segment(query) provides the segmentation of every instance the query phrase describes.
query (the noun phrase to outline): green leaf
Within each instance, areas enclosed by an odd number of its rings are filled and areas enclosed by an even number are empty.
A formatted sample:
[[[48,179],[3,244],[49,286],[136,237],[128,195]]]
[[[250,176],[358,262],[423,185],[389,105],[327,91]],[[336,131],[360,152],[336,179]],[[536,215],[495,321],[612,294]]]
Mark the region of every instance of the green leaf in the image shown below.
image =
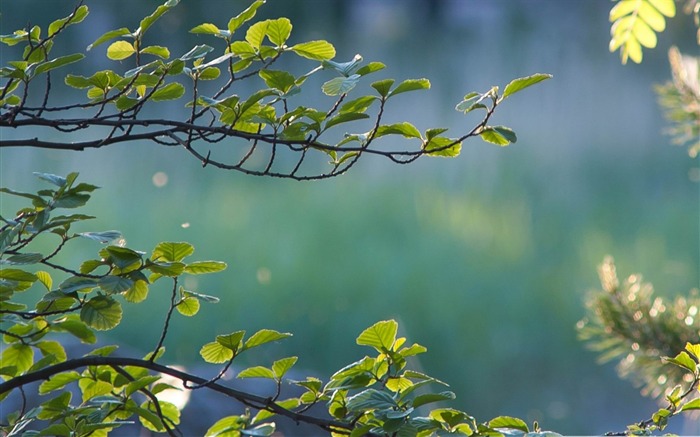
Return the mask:
[[[427,143],[423,147],[428,156],[435,157],[435,156],[444,157],[455,157],[459,155],[461,151],[462,143],[460,142],[455,143],[455,139],[443,137],[434,137],[429,139]]]
[[[226,437],[228,433],[238,430],[244,429],[247,424],[246,416],[230,416],[219,419],[206,431],[205,437],[218,437],[216,436]]]
[[[272,370],[262,366],[255,366],[243,370],[238,373],[237,378],[256,378],[275,379],[275,377]]]
[[[14,366],[16,370],[14,374],[21,374],[27,371],[32,365],[34,361],[34,353],[32,348],[27,345],[19,343],[14,343],[4,348],[0,360],[2,367]]]
[[[35,273],[39,280],[44,286],[47,290],[47,291],[51,291],[53,282],[51,277],[49,273],[44,271],[38,271]]]
[[[261,345],[266,343],[280,340],[286,338],[293,336],[291,333],[281,333],[277,331],[268,329],[262,329],[254,334],[246,341],[242,350],[250,349]]]
[[[81,378],[80,374],[74,371],[65,372],[52,375],[49,379],[41,383],[37,392],[41,395],[45,395],[53,391],[61,389],[67,385],[80,379]]]
[[[345,112],[347,113],[340,113],[328,119],[325,125],[325,129],[328,129],[333,126],[339,124],[356,120],[369,118],[369,115],[361,113],[351,113]]]
[[[143,35],[149,27],[163,15],[179,3],[179,0],[168,0],[163,4],[157,7],[155,11],[150,15],[141,20],[139,28],[136,34]]]
[[[128,383],[125,389],[125,394],[128,398],[134,393],[155,382],[159,380],[161,377],[157,375],[148,375],[143,377],[142,377]]]
[[[184,273],[193,274],[205,274],[217,272],[221,271],[227,268],[227,264],[219,261],[198,261],[188,264],[184,269]]]
[[[77,62],[81,60],[85,57],[83,54],[77,53],[56,58],[38,65],[35,70],[35,74],[39,74],[73,63]]]
[[[696,398],[686,403],[681,406],[680,411],[695,410],[696,410],[700,409],[700,398]]]
[[[258,8],[265,3],[265,0],[256,0],[247,8],[235,17],[231,18],[231,19],[228,23],[228,31],[232,34],[243,24],[248,21],[252,19],[255,15]]]
[[[432,393],[419,395],[414,398],[412,404],[413,408],[417,408],[423,405],[430,403],[452,400],[454,400],[456,397],[454,393],[449,391],[445,391],[440,393]]]
[[[67,183],[67,179],[63,177],[56,175],[48,173],[33,172],[33,175],[39,178],[59,187],[63,187]]]
[[[289,37],[291,33],[292,29],[292,24],[288,18],[279,18],[275,20],[270,20],[267,29],[267,35],[269,40],[278,47],[283,46]]]
[[[222,335],[218,335],[216,338],[216,342],[224,347],[229,349],[235,352],[240,348],[242,340],[246,332],[242,330],[228,334]]]
[[[326,60],[322,61],[322,66],[325,68],[334,70],[346,77],[354,73],[363,59],[359,54],[356,54],[352,60],[348,62],[342,62],[342,63]]]
[[[323,40],[317,40],[294,45],[290,49],[298,55],[309,59],[321,61],[331,59],[335,56],[336,52],[333,45]]]
[[[370,388],[348,398],[346,402],[346,407],[350,412],[369,411],[377,409],[389,409],[398,406],[390,393]]]
[[[35,274],[18,269],[4,268],[0,270],[0,279],[15,281],[26,282],[35,282],[39,279]]]
[[[176,308],[180,314],[190,317],[196,315],[200,308],[200,303],[198,299],[194,297],[186,297],[177,304]]]
[[[184,263],[178,262],[157,262],[155,263],[147,264],[147,268],[154,273],[165,276],[173,277],[181,275],[184,271],[186,266]]]
[[[501,126],[491,127],[490,126],[485,128],[480,134],[481,138],[485,141],[501,146],[507,146],[513,142],[517,139],[513,131],[505,127]]]
[[[696,371],[697,364],[690,356],[687,352],[683,351],[679,353],[679,354],[672,358],[668,357],[663,357],[664,361],[669,362],[692,372]]]
[[[107,52],[107,57],[112,60],[122,60],[127,58],[136,53],[136,51],[132,43],[125,41],[121,40],[113,43],[108,47]]]
[[[245,39],[254,49],[259,49],[266,34],[268,26],[270,22],[268,19],[264,21],[260,21],[251,25],[246,33]]]
[[[9,256],[6,260],[0,260],[0,264],[19,265],[26,265],[35,264],[41,261],[45,257],[40,253],[23,253]]]
[[[215,67],[207,67],[200,71],[199,76],[198,76],[200,80],[214,80],[218,78],[220,76],[221,72],[219,68]]]
[[[206,56],[207,53],[212,52],[213,48],[207,45],[197,45],[190,50],[179,58],[180,60],[185,61],[196,59]]]
[[[141,302],[147,298],[148,292],[148,282],[144,280],[136,280],[133,285],[124,295],[125,300],[132,303],[137,303]]]
[[[396,134],[401,135],[407,138],[422,138],[420,132],[415,126],[408,122],[403,122],[390,125],[382,125],[378,127],[375,136],[376,138],[387,135]]]
[[[366,65],[360,68],[356,71],[356,74],[363,76],[374,72],[379,71],[385,68],[384,64],[380,62],[371,62]]]
[[[385,97],[389,94],[390,89],[394,82],[394,79],[383,79],[385,80],[376,81],[370,85],[378,92],[380,96]]]
[[[187,290],[183,290],[183,291],[186,295],[190,295],[197,298],[198,300],[203,301],[209,303],[217,303],[221,300],[217,297]]]
[[[674,0],[646,0],[650,3],[662,14],[668,17],[674,17],[676,13],[676,6]]]
[[[109,231],[97,232],[86,232],[75,234],[78,236],[86,238],[106,244],[111,242],[122,237],[121,232],[114,230]]]
[[[264,80],[266,84],[269,88],[273,88],[282,91],[280,92],[287,93],[295,84],[295,79],[293,75],[285,71],[267,70],[261,70],[258,75]]]
[[[151,416],[139,414],[139,420],[144,427],[155,432],[164,432],[165,428],[163,425],[155,407],[150,401],[142,403],[141,408],[149,410],[153,415]],[[170,424],[170,428],[174,424],[176,425],[180,423],[180,410],[174,405],[166,401],[159,400],[160,411],[165,421]]]
[[[430,89],[430,83],[428,79],[423,78],[421,79],[413,79],[405,80],[389,93],[388,97],[396,95],[405,92],[426,89]]]
[[[117,246],[111,245],[113,246],[108,246],[99,251],[99,255],[107,262],[112,264],[123,271],[128,269],[131,270],[141,267],[143,262],[142,257],[143,253],[138,252],[125,247]]]
[[[347,102],[340,107],[339,112],[340,114],[347,113],[363,113],[377,100],[377,96],[364,96]]]
[[[79,320],[77,315],[69,315],[64,319],[53,324],[53,330],[60,331],[65,331],[70,333],[79,339],[84,343],[89,343],[91,344],[96,342],[96,337],[94,333],[86,324]]]
[[[500,416],[495,418],[488,422],[488,426],[491,428],[498,429],[504,428],[509,429],[513,429],[521,431],[528,433],[529,429],[526,423],[522,419],[506,416]]]
[[[356,342],[359,345],[371,346],[381,352],[391,349],[396,339],[398,324],[395,320],[386,320],[378,322],[366,329],[357,337]]]
[[[87,301],[81,310],[80,315],[80,319],[88,325],[97,330],[108,330],[114,328],[120,323],[122,316],[122,309],[120,303],[110,297],[98,295]]]
[[[149,46],[141,49],[140,53],[145,54],[149,54],[154,55],[163,59],[168,59],[170,56],[170,52],[167,47],[157,46]]]
[[[48,35],[49,37],[55,34],[59,29],[64,28],[70,25],[76,24],[82,22],[89,13],[87,5],[80,5],[71,15],[71,16],[56,20],[49,25],[48,30]]]
[[[281,379],[294,365],[297,361],[299,357],[293,356],[274,361],[272,366],[272,370],[274,374],[277,379]]]
[[[41,351],[43,356],[53,355],[58,362],[66,361],[67,357],[66,353],[63,347],[59,342],[51,340],[44,340],[36,343],[35,346]]]
[[[230,360],[233,356],[234,352],[230,349],[224,346],[217,342],[211,342],[204,345],[200,350],[200,354],[205,361],[209,363],[219,364],[224,363]]]
[[[102,290],[108,294],[112,294],[121,293],[126,291],[130,289],[134,285],[134,281],[126,277],[109,275],[99,279],[98,285]]]
[[[191,29],[189,33],[200,34],[221,35],[221,31],[216,25],[209,23],[203,23]]]
[[[325,94],[330,96],[334,96],[347,93],[355,87],[359,80],[361,76],[356,74],[354,74],[348,77],[337,77],[330,80],[326,82],[322,85],[322,90]]]
[[[155,261],[159,261],[178,262],[191,255],[194,253],[194,248],[191,244],[184,242],[160,242],[154,249],[150,258]]]
[[[637,12],[640,18],[646,22],[653,30],[657,32],[661,32],[665,30],[666,25],[666,21],[664,17],[657,9],[652,6],[647,2],[642,2],[639,6]],[[611,11],[611,17],[610,21],[614,21],[618,18],[612,19],[612,9]],[[613,9],[617,8],[621,3],[618,3]]]
[[[151,100],[156,101],[172,100],[180,98],[184,94],[185,90],[184,86],[179,83],[170,83],[156,90],[151,96]]]
[[[114,103],[117,110],[122,111],[126,111],[132,108],[137,105],[140,101],[136,99],[128,97],[125,95],[121,95]]]
[[[504,99],[528,87],[545,80],[552,78],[552,74],[546,74],[539,73],[528,76],[516,79],[508,83],[505,88],[502,95],[501,99]]]
[[[102,35],[96,40],[92,44],[88,45],[86,50],[89,51],[93,48],[115,38],[131,34],[128,28],[121,28],[115,30],[109,31]]]

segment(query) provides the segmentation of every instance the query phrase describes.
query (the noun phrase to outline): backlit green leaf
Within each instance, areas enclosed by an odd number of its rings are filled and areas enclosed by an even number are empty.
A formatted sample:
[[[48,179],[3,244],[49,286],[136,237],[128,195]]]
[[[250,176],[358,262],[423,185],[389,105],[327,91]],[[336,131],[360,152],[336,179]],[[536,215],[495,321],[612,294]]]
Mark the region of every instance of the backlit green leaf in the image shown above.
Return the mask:
[[[322,85],[322,90],[325,94],[330,96],[334,96],[347,93],[355,87],[359,80],[361,76],[354,74],[348,77],[337,77],[330,80],[326,82]]]
[[[254,334],[246,341],[244,345],[243,350],[248,349],[259,346],[266,343],[280,340],[286,338],[293,336],[291,333],[281,333],[277,331],[273,330],[266,329],[262,329]]]
[[[210,23],[203,23],[191,29],[189,33],[201,34],[220,35],[221,30],[215,25]]]
[[[53,375],[47,380],[41,383],[38,390],[39,394],[44,395],[56,390],[62,389],[64,387],[68,384],[78,380],[81,378],[80,374],[74,371],[67,371],[69,372],[60,373]]]
[[[217,342],[211,342],[204,345],[200,350],[200,354],[205,361],[209,363],[220,364],[229,361],[233,356],[233,351],[230,349],[223,346]]]
[[[110,31],[109,31],[104,34],[97,39],[92,44],[88,45],[86,50],[89,51],[93,48],[106,42],[112,39],[130,34],[130,30],[127,28],[122,28]]]
[[[66,27],[70,25],[76,24],[82,22],[89,13],[87,5],[80,5],[74,12],[71,16],[56,20],[51,23],[48,28],[48,36],[54,35],[58,30]]]
[[[428,156],[435,157],[435,156],[442,157],[457,157],[461,152],[462,143],[450,138],[436,136],[430,139],[424,146],[424,150]]]
[[[218,335],[216,338],[216,342],[225,347],[234,351],[237,351],[241,345],[241,342],[246,332],[242,330],[228,334],[222,335]]]
[[[488,426],[491,428],[498,429],[504,428],[509,429],[513,429],[521,431],[528,433],[529,429],[526,423],[522,420],[518,418],[506,416],[500,416],[495,418],[488,422]]]
[[[227,266],[227,264],[223,262],[217,261],[197,261],[199,262],[194,262],[187,265],[184,270],[184,273],[193,274],[205,274],[217,272],[224,270]]]
[[[280,379],[292,368],[297,361],[299,357],[293,356],[294,357],[289,357],[278,360],[275,361],[272,366],[272,370],[276,378]]]
[[[98,295],[87,301],[81,310],[80,315],[80,319],[88,325],[97,330],[108,330],[114,328],[120,323],[122,316],[122,309],[119,302],[108,296],[104,296]]]
[[[151,259],[155,261],[162,261],[177,262],[181,261],[186,257],[192,255],[194,252],[194,248],[191,244],[184,242],[162,242],[157,244],[152,253]]]
[[[273,372],[269,369],[262,366],[255,366],[243,370],[238,373],[237,378],[258,378],[275,379]]]
[[[232,34],[243,24],[248,21],[252,19],[255,15],[258,8],[265,3],[265,0],[257,0],[254,2],[243,11],[235,17],[231,18],[231,19],[228,23],[228,31]]]
[[[504,99],[511,95],[537,83],[551,78],[553,76],[549,74],[538,73],[529,76],[516,79],[508,83],[504,89],[502,99]]]
[[[264,21],[260,21],[251,25],[246,33],[245,39],[254,49],[259,49],[266,34],[267,30],[270,20],[266,20]]]
[[[167,47],[157,46],[149,46],[141,49],[140,53],[145,54],[149,54],[157,56],[163,59],[168,59],[170,56],[170,52]]]
[[[8,268],[0,269],[0,279],[15,281],[28,282],[34,282],[38,280],[38,278],[35,274],[18,269]]]
[[[200,304],[198,298],[188,296],[183,299],[177,304],[176,308],[181,315],[188,316],[194,316],[198,312],[200,308]]]
[[[139,28],[137,32],[138,34],[143,35],[147,29],[151,27],[155,21],[156,21],[163,15],[179,3],[179,0],[168,0],[163,4],[157,7],[153,13],[146,17],[141,20]]]
[[[336,52],[333,45],[323,40],[319,40],[315,41],[311,41],[294,45],[290,49],[298,55],[309,59],[321,61],[331,59],[335,56]]]
[[[333,126],[338,124],[357,120],[361,119],[365,119],[369,118],[369,115],[361,113],[340,113],[334,116],[327,120],[325,125],[325,129],[328,129]]]
[[[390,125],[382,125],[378,127],[376,132],[375,137],[379,137],[387,135],[396,134],[401,135],[407,138],[421,138],[421,134],[415,126],[408,122],[403,122]]]
[[[103,243],[109,243],[113,241],[122,237],[121,232],[113,230],[109,231],[97,232],[86,232],[75,234],[79,236]]]
[[[74,54],[63,56],[43,63],[38,65],[35,70],[35,74],[39,74],[73,63],[77,62],[83,59],[85,55],[78,53]]]
[[[147,298],[148,292],[148,282],[144,280],[136,280],[133,285],[124,295],[125,300],[129,302],[136,303],[141,302]]]
[[[289,37],[291,33],[292,29],[292,24],[288,18],[279,18],[275,20],[270,20],[267,29],[267,35],[269,40],[278,47],[283,46]]]
[[[179,83],[170,83],[156,90],[151,96],[151,100],[156,101],[172,100],[180,98],[184,94],[185,90],[184,86]]]
[[[107,57],[112,60],[122,60],[127,58],[134,54],[136,51],[132,43],[125,41],[121,40],[113,43],[108,47],[107,52]]]
[[[398,323],[394,320],[387,320],[378,322],[366,329],[357,337],[356,342],[359,345],[371,346],[381,352],[385,350],[390,350],[395,340],[398,327]]]
[[[295,84],[295,77],[291,74],[285,71],[267,70],[261,70],[258,75],[265,81],[266,85],[270,88],[278,89],[284,93],[288,92]]]
[[[392,85],[393,85],[394,81],[393,79],[385,79],[383,80],[377,81],[371,84],[372,87],[378,92],[380,96],[385,97],[386,97],[389,92]]]
[[[371,62],[366,65],[360,68],[356,71],[356,74],[363,76],[374,72],[379,71],[385,68],[384,64],[380,62]]]
[[[32,365],[34,361],[34,350],[28,345],[18,343],[14,343],[4,348],[1,356],[0,354],[0,362],[2,362],[2,367],[14,366],[16,369],[16,374],[21,374],[28,370]]]
[[[454,400],[456,397],[454,393],[449,391],[445,391],[440,393],[432,393],[419,395],[414,398],[412,405],[415,408],[429,403],[445,401],[450,400]]]
[[[652,5],[662,14],[668,17],[674,17],[676,13],[676,6],[674,0],[646,0]]]
[[[412,79],[406,80],[401,83],[394,89],[387,96],[393,96],[405,92],[417,90],[428,89],[430,88],[430,83],[428,79]]]

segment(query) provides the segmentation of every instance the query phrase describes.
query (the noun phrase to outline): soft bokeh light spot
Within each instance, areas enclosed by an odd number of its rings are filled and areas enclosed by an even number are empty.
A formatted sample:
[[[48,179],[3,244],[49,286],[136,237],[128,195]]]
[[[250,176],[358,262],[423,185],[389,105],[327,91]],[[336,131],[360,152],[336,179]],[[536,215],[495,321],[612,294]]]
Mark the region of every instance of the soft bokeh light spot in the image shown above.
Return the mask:
[[[256,276],[258,283],[262,285],[266,285],[270,284],[271,280],[271,270],[266,267],[261,267],[257,269]]]
[[[181,224],[181,227],[184,229],[186,229],[190,227],[191,226],[189,222],[185,222]]]
[[[152,177],[152,182],[156,187],[161,188],[168,184],[168,177],[166,173],[164,172],[156,172]]]
[[[180,410],[186,406],[190,398],[191,390],[185,389],[181,380],[166,374],[161,374],[161,378],[159,382],[167,384],[177,388],[166,389],[156,394],[156,396],[159,400],[169,402],[176,406]],[[180,366],[169,366],[175,369],[183,372],[187,370]]]

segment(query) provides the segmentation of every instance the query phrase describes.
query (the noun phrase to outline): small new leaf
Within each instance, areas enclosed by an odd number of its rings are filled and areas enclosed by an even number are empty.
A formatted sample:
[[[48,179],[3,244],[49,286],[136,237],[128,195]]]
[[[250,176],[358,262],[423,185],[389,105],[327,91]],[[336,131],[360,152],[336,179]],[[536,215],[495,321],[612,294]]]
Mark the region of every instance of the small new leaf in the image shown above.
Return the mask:
[[[122,60],[127,58],[134,54],[136,51],[132,43],[126,42],[128,41],[117,41],[113,43],[108,47],[107,52],[107,57],[112,60]]]

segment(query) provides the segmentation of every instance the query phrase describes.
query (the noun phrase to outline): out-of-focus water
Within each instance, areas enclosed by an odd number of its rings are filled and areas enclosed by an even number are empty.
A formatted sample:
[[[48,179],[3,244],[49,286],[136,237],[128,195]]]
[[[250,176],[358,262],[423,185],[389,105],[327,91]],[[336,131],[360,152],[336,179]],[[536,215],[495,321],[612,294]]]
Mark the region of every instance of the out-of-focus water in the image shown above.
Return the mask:
[[[295,333],[291,340],[264,349],[249,360],[264,364],[289,354],[300,354],[299,366],[324,376],[369,352],[353,345],[358,332],[378,319],[397,318],[406,337],[430,349],[417,363],[423,371],[451,384],[458,397],[455,405],[483,420],[501,414],[519,416],[567,434],[590,434],[621,429],[653,412],[654,402],[642,399],[628,383],[617,379],[611,365],[600,366],[576,339],[574,324],[584,315],[584,293],[597,285],[596,266],[606,254],[614,255],[621,275],[642,272],[664,297],[686,292],[700,283],[699,189],[688,173],[698,165],[660,133],[665,125],[650,86],[669,78],[665,52],[671,42],[693,49],[693,27],[689,17],[676,17],[641,65],[620,65],[618,55],[607,53],[609,1],[502,0],[426,1],[271,1],[258,12],[262,18],[288,16],[295,25],[291,42],[323,38],[335,44],[340,62],[361,53],[367,61],[380,60],[389,66],[375,78],[430,78],[432,90],[398,97],[389,108],[391,121],[410,120],[421,130],[438,125],[460,133],[476,121],[452,110],[464,94],[537,72],[552,73],[555,78],[506,100],[494,120],[517,131],[519,142],[505,149],[471,139],[458,159],[424,158],[409,166],[398,166],[380,158],[367,157],[347,175],[327,181],[307,183],[260,179],[204,168],[181,151],[138,143],[79,153],[52,153],[30,149],[0,150],[1,185],[29,191],[36,186],[30,172],[80,172],[82,180],[102,186],[89,209],[99,216],[90,230],[121,229],[133,248],[149,251],[158,241],[189,241],[197,247],[195,258],[228,261],[229,270],[185,285],[221,298],[219,305],[205,305],[194,320],[175,320],[167,358],[186,364],[197,361],[197,350],[217,334],[265,327]],[[155,26],[155,43],[169,44],[176,54],[206,40],[180,32],[204,21],[222,26],[245,6],[245,1],[185,1]],[[70,33],[71,42],[83,48],[107,29],[135,26],[158,2],[87,2],[92,12],[86,23]],[[146,349],[155,346],[167,299],[166,290],[153,289],[147,305],[127,306],[128,321],[111,334],[115,340]],[[6,34],[28,20],[43,25],[68,12],[72,2],[2,1],[1,33]],[[84,63],[98,69],[105,49],[95,49]],[[167,184],[158,188],[151,180],[157,171],[167,174]],[[331,99],[312,92],[312,104],[328,105]],[[3,196],[3,216],[19,203]],[[295,61],[289,68],[311,68],[314,64]],[[39,3],[46,15],[35,16]],[[178,111],[172,104],[162,111]]]

